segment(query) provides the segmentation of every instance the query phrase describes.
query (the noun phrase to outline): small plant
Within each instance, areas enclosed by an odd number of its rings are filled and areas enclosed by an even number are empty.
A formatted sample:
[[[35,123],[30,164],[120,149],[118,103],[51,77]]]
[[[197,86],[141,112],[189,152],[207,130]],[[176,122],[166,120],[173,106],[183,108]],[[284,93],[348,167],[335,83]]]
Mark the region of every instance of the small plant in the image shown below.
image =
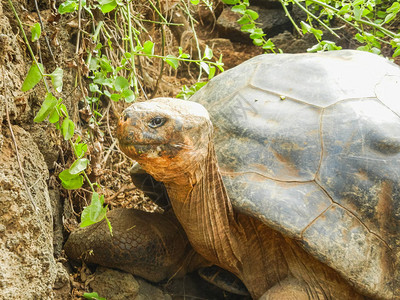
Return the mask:
[[[292,23],[296,31],[301,35],[308,33],[313,34],[317,41],[317,44],[307,50],[311,52],[337,50],[342,49],[332,41],[322,39],[324,34],[323,30],[339,38],[337,31],[343,27],[333,28],[330,23],[335,19],[340,21],[343,25],[351,27],[355,29],[356,33],[354,37],[362,46],[358,47],[358,50],[367,51],[380,54],[381,50],[382,44],[387,44],[392,46],[393,50],[393,57],[400,55],[400,31],[394,32],[389,29],[392,22],[397,18],[400,11],[400,5],[399,1],[368,0],[358,0],[354,1],[340,0],[279,0],[287,16]],[[275,46],[271,40],[265,40],[263,30],[257,26],[256,20],[260,16],[253,10],[249,9],[249,0],[223,0],[225,4],[232,5],[232,11],[239,13],[243,16],[237,21],[241,26],[241,31],[249,33],[254,44],[260,46],[267,52],[275,52]],[[300,22],[300,26],[294,21],[288,9],[289,6],[297,6],[306,14],[307,18]]]
[[[40,109],[34,118],[34,122],[41,122],[47,119],[51,123],[59,130],[65,140],[69,142],[76,158],[71,167],[61,172],[59,176],[63,187],[67,189],[77,189],[82,186],[85,178],[92,191],[92,201],[95,205],[88,208],[88,210],[85,215],[86,221],[84,224],[86,226],[93,221],[98,221],[106,217],[105,213],[107,208],[99,207],[103,205],[104,201],[104,197],[99,197],[95,190],[93,185],[86,174],[85,171],[89,163],[88,159],[84,157],[87,151],[87,144],[83,142],[81,137],[75,134],[75,124],[69,117],[68,111],[63,103],[62,98],[56,98],[48,85],[46,78],[50,78],[54,92],[62,93],[63,81],[63,70],[57,67],[51,74],[46,74],[43,65],[37,62],[36,58],[30,46],[23,27],[18,15],[11,1],[9,0],[9,4],[13,11],[16,18],[33,61],[31,66],[21,88],[22,91],[27,91],[33,88],[43,80],[47,93]],[[39,24],[35,24],[31,29],[33,41],[39,40],[41,31]],[[110,228],[110,232],[112,232],[110,223],[107,219]],[[93,212],[95,208],[97,212]]]
[[[364,0],[348,1],[326,0],[322,1],[316,0],[279,0],[285,9],[289,5],[296,5],[307,14],[307,20],[301,22],[301,30],[294,21],[290,18],[294,26],[299,33],[312,33],[319,43],[308,50],[311,52],[341,49],[330,41],[322,40],[323,32],[317,28],[315,24],[335,36],[339,37],[336,32],[342,28],[333,28],[331,24],[333,20],[339,21],[342,25],[352,27],[356,32],[354,38],[363,45],[357,48],[358,50],[367,51],[380,54],[383,43],[392,46],[394,52],[393,57],[400,55],[400,31],[394,32],[389,29],[391,24],[397,17],[400,10],[400,1]]]
[[[96,46],[87,52],[86,64],[87,68],[86,75],[92,81],[89,85],[89,94],[82,99],[91,110],[89,123],[97,123],[97,116],[102,116],[97,110],[102,96],[114,101],[134,102],[139,94],[139,88],[136,71],[136,57],[145,56],[151,59],[159,59],[165,62],[174,69],[178,68],[181,62],[195,63],[207,74],[209,79],[215,75],[217,69],[223,71],[222,57],[216,61],[212,61],[214,52],[207,46],[200,59],[191,59],[189,54],[183,52],[182,48],[178,47],[178,55],[155,55],[155,45],[151,40],[139,41],[139,31],[133,27],[132,22],[131,8],[132,3],[116,0],[99,0],[95,2],[90,2],[83,0],[68,0],[60,4],[58,10],[60,14],[85,12],[92,20],[94,31],[89,36],[91,40]],[[106,216],[107,208],[104,204],[104,195],[99,195],[94,188],[99,185],[90,181],[86,171],[91,162],[87,159],[88,146],[83,137],[77,134],[75,123],[70,118],[66,107],[63,103],[63,99],[54,95],[62,92],[63,84],[63,70],[57,67],[52,73],[47,74],[42,64],[38,62],[30,46],[21,22],[10,0],[9,1],[10,6],[13,10],[33,61],[21,89],[27,91],[33,88],[42,81],[47,92],[40,109],[34,119],[35,123],[47,120],[55,126],[70,145],[75,157],[74,161],[69,168],[62,171],[58,176],[64,189],[72,190],[81,188],[86,180],[92,192],[90,205],[85,207],[81,216],[81,227],[87,226],[105,218],[112,234],[112,227]],[[104,21],[96,23],[92,11],[98,8],[104,15],[112,11],[115,17],[115,27],[124,34],[121,38],[113,37]],[[41,36],[41,29],[40,24],[34,24],[31,28],[32,42],[38,41]],[[117,61],[111,59],[107,54],[115,48],[119,48],[119,55]],[[118,19],[123,20],[123,26],[119,27]],[[116,45],[111,41],[124,41]],[[100,40],[99,36],[103,36],[103,44]],[[168,22],[160,15],[167,26]],[[52,82],[50,86],[47,78]],[[152,7],[159,13],[154,5]],[[82,30],[86,35],[90,34]]]
[[[261,47],[267,52],[275,52],[275,46],[270,39],[266,40],[264,38],[266,34],[265,34],[261,28],[257,26],[257,22],[256,21],[259,17],[258,13],[253,10],[248,8],[250,4],[248,0],[222,0],[225,4],[232,5],[232,11],[240,14],[243,16],[236,22],[241,25],[241,31],[245,32],[250,34],[250,38],[252,39],[254,44]]]

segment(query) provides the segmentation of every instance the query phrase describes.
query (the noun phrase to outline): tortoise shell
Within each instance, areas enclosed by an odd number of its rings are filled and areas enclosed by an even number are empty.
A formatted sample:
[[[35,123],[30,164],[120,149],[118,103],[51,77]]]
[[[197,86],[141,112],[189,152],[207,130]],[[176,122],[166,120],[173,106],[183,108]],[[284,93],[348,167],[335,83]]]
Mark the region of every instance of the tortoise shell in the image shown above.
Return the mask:
[[[314,54],[272,54],[258,56],[214,78],[189,100],[201,103],[207,108],[214,126],[214,138],[219,164],[227,190],[235,209],[260,219],[269,226],[300,243],[306,251],[336,270],[353,284],[376,295],[384,295],[400,289],[399,261],[400,229],[400,68],[387,60],[374,54],[349,50]]]

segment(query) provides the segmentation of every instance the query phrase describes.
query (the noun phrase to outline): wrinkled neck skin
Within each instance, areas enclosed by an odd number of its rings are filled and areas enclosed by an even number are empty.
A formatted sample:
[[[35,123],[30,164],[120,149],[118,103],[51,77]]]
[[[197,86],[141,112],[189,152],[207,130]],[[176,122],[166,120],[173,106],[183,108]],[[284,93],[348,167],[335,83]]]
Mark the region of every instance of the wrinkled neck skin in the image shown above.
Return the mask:
[[[194,249],[207,260],[228,270],[238,276],[244,283],[253,297],[258,298],[270,287],[286,276],[286,266],[267,275],[264,269],[271,268],[271,261],[260,258],[264,253],[264,241],[255,240],[251,237],[251,245],[245,246],[250,241],[244,228],[248,226],[255,231],[258,230],[257,225],[253,224],[253,219],[242,215],[238,216],[234,211],[224,186],[218,167],[213,145],[211,142],[203,162],[199,163],[192,174],[186,173],[175,181],[165,183],[175,213],[178,219],[183,226]],[[256,256],[250,258],[254,253]],[[273,257],[267,254],[268,258]]]
[[[201,162],[192,174],[185,173],[179,180],[169,183],[165,183],[171,200],[174,211],[185,230],[195,249],[207,259],[213,262],[219,262],[220,265],[228,266],[231,271],[238,273],[241,268],[241,259],[239,251],[237,236],[233,234],[226,234],[230,231],[240,231],[236,223],[232,206],[227,194],[220,175],[216,161],[213,147],[211,144],[204,162]]]
[[[237,275],[243,282],[254,299],[258,299],[269,289],[273,291],[289,282],[288,286],[294,286],[294,290],[298,290],[296,285],[299,281],[305,292],[298,299],[325,299],[326,295],[334,299],[361,299],[337,273],[310,256],[293,241],[284,237],[278,232],[273,230],[254,218],[235,212],[225,189],[218,166],[213,144],[209,143],[209,147],[203,161],[194,165],[191,172],[175,174],[172,181],[164,181],[175,213],[182,225],[194,249],[207,260]],[[288,297],[287,288],[282,288],[284,294],[270,295],[271,299],[283,299]]]

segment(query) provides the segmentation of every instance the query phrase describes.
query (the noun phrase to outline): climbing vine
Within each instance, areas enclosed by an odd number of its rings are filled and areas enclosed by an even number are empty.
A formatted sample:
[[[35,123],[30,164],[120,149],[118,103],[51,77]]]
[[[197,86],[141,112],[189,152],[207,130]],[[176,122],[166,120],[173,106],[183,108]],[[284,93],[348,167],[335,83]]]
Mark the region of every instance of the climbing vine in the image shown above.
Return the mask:
[[[355,32],[354,38],[362,45],[357,48],[359,50],[372,52],[379,55],[384,44],[390,45],[393,49],[393,57],[400,55],[400,30],[396,32],[390,29],[392,24],[399,19],[400,5],[399,1],[367,0],[358,0],[354,1],[340,0],[279,0],[287,16],[290,20],[298,34],[302,36],[307,33],[313,34],[318,43],[312,47],[307,51],[312,52],[342,49],[332,41],[323,39],[324,35],[327,33],[339,38],[338,32],[345,26],[353,28]],[[232,6],[232,11],[236,12],[242,15],[237,22],[241,25],[241,30],[250,34],[250,37],[255,45],[260,46],[268,52],[275,52],[275,46],[270,39],[264,40],[265,34],[257,25],[258,13],[248,7],[250,4],[248,0],[223,0],[223,2]],[[306,19],[297,24],[292,17],[289,8],[294,6],[298,7],[306,15]],[[331,24],[335,21],[339,26],[335,27]]]
[[[146,30],[133,15],[132,1],[99,0],[95,3],[82,0],[67,0],[60,4],[58,11],[61,15],[66,14],[77,13],[79,22],[81,14],[85,13],[91,20],[93,31],[88,33],[80,29],[79,34],[85,34],[95,46],[87,51],[85,65],[86,71],[83,75],[92,82],[88,83],[89,91],[81,100],[90,110],[90,118],[89,123],[97,124],[102,117],[98,109],[100,101],[104,97],[110,101],[115,102],[119,101],[132,102],[141,94],[136,67],[136,57],[144,56],[150,59],[158,59],[168,64],[173,70],[177,70],[182,63],[191,63],[197,65],[200,71],[204,71],[209,79],[215,75],[217,69],[223,71],[222,56],[217,60],[213,61],[213,52],[207,45],[198,59],[194,59],[179,46],[178,55],[168,54],[155,54],[155,43],[150,40],[141,40],[140,32],[136,27]],[[42,122],[47,120],[57,128],[65,141],[69,143],[75,158],[70,167],[62,171],[58,176],[63,187],[68,190],[80,189],[86,183],[91,189],[91,204],[85,207],[81,215],[81,227],[87,226],[105,218],[112,234],[112,227],[106,216],[107,208],[104,204],[104,195],[97,194],[96,189],[100,185],[91,182],[87,174],[87,170],[90,165],[88,157],[88,142],[83,135],[78,134],[77,126],[70,117],[62,98],[55,96],[62,92],[63,86],[63,70],[58,67],[51,73],[46,73],[43,64],[38,62],[33,52],[25,32],[24,26],[20,20],[11,0],[8,0],[17,20],[33,62],[20,90],[29,91],[42,81],[47,92],[40,109],[34,118],[34,122]],[[123,33],[121,38],[114,36],[110,27],[103,21],[96,22],[94,15],[95,10],[100,11],[108,21],[113,13],[114,18],[113,26]],[[32,43],[38,41],[42,36],[41,24],[37,23],[30,27]],[[161,25],[172,25],[163,16],[155,4],[149,0],[152,8],[158,13]],[[109,54],[114,48],[118,48],[120,54],[117,59],[112,60]],[[117,20],[124,20],[122,28]],[[184,89],[181,95],[188,93]],[[192,1],[193,5],[199,1]],[[124,41],[119,44],[117,40]],[[100,41],[100,35],[104,38]],[[133,19],[136,26],[133,26]],[[204,2],[209,5],[208,1]]]

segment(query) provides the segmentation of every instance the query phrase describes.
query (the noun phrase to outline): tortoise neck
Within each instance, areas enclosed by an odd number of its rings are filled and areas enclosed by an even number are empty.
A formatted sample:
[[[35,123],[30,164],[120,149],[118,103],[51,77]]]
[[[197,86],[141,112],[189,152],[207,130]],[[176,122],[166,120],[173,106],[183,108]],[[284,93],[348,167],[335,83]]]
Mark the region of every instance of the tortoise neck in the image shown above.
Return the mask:
[[[195,250],[208,260],[215,264],[226,267],[228,266],[231,272],[238,274],[240,267],[239,243],[235,234],[237,227],[234,212],[223,182],[218,166],[213,144],[210,143],[207,155],[204,162],[187,179],[187,184],[183,186],[173,183],[167,185],[168,193],[170,197],[173,208],[180,222],[183,226]]]

